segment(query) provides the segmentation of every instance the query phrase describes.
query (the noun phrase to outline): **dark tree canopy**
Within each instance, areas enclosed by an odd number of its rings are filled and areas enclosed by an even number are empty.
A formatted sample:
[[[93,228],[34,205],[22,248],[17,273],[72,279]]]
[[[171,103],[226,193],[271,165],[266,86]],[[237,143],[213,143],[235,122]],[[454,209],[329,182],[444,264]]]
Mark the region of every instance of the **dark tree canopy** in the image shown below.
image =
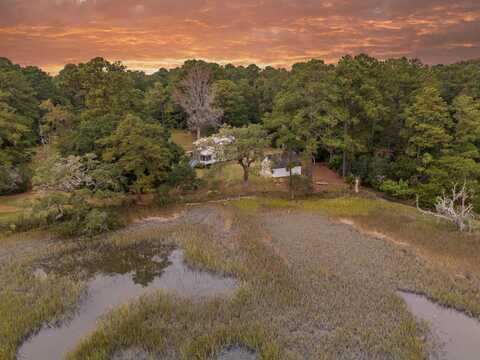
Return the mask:
[[[363,183],[405,197],[419,195],[423,204],[429,204],[455,181],[465,182],[480,193],[480,59],[448,65],[427,66],[415,59],[404,58],[379,60],[364,54],[344,57],[335,66],[316,60],[294,64],[290,70],[269,67],[224,65],[197,60],[187,60],[182,66],[171,69],[160,69],[151,75],[129,70],[121,63],[95,58],[85,63],[66,65],[55,78],[35,67],[22,67],[0,57],[0,193],[18,191],[25,182],[24,170],[37,146],[49,142],[58,149],[61,156],[94,157],[101,163],[97,169],[105,183],[118,183],[111,179],[121,179],[123,189],[139,192],[149,191],[165,182],[169,172],[181,162],[181,152],[168,140],[169,128],[186,129],[197,116],[204,120],[202,126],[211,122],[241,128],[260,123],[268,133],[271,145],[300,154],[307,165],[314,159],[328,162],[330,167],[347,177],[360,177]],[[199,98],[204,107],[190,107],[178,97],[179,90],[186,90],[193,73],[205,80],[204,96]],[[475,196],[474,201],[480,209],[480,195]]]

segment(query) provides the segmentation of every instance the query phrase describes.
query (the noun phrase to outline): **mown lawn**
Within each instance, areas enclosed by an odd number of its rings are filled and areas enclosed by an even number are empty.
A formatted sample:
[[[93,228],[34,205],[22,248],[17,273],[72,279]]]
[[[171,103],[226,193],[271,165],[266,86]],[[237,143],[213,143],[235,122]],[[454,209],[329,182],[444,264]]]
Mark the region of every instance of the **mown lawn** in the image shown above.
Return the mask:
[[[197,173],[200,178],[205,181],[207,188],[214,191],[228,195],[246,193],[278,193],[287,191],[287,179],[276,179],[264,177],[260,175],[260,164],[253,164],[250,171],[249,180],[247,189],[244,188],[243,179],[243,169],[237,162],[233,162],[219,163],[214,165],[209,168],[203,169],[197,169]]]
[[[19,216],[23,214],[28,207],[31,202],[41,194],[33,192],[28,192],[26,193],[18,194],[14,195],[0,196],[0,229],[9,229],[14,226]]]
[[[176,129],[171,132],[172,141],[183,148],[184,150],[188,152],[193,150],[193,146],[194,138],[191,132],[184,130],[180,130]]]

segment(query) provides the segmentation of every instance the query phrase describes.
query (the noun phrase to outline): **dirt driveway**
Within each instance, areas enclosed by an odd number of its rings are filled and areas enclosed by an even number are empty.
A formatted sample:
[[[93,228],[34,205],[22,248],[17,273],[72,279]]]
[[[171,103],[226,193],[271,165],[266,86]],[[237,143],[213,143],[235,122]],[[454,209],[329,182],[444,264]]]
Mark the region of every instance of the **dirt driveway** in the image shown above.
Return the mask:
[[[346,184],[342,178],[336,173],[330,169],[328,167],[326,163],[316,163],[313,168],[313,184],[315,192],[319,192],[337,189],[346,186]]]

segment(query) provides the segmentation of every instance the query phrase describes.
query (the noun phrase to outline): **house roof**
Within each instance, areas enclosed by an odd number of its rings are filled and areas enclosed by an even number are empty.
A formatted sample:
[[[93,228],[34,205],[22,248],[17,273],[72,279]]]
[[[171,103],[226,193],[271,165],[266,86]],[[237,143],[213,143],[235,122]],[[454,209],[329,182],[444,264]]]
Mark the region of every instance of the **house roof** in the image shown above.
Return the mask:
[[[293,163],[294,166],[301,166],[301,161],[298,155],[294,152],[291,156],[291,159],[290,157],[288,153],[289,152],[282,152],[284,153],[268,155],[266,158],[270,161],[272,165],[271,164],[272,169],[287,168],[289,164],[289,163]]]
[[[212,147],[209,147],[202,149],[200,152],[201,155],[205,156],[209,156],[214,154],[215,153],[215,149]]]
[[[221,137],[216,135],[212,135],[214,136],[203,138],[202,138],[194,142],[194,146],[198,148],[208,147],[212,145],[227,145],[231,144],[235,141],[235,137]]]

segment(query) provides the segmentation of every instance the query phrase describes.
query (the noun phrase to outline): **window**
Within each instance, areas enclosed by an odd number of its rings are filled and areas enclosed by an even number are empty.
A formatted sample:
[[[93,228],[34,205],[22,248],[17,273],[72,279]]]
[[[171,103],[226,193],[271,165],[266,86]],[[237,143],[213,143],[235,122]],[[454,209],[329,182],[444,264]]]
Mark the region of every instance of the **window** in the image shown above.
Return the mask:
[[[205,162],[210,161],[211,161],[212,157],[212,155],[201,155],[200,158],[200,160]]]

